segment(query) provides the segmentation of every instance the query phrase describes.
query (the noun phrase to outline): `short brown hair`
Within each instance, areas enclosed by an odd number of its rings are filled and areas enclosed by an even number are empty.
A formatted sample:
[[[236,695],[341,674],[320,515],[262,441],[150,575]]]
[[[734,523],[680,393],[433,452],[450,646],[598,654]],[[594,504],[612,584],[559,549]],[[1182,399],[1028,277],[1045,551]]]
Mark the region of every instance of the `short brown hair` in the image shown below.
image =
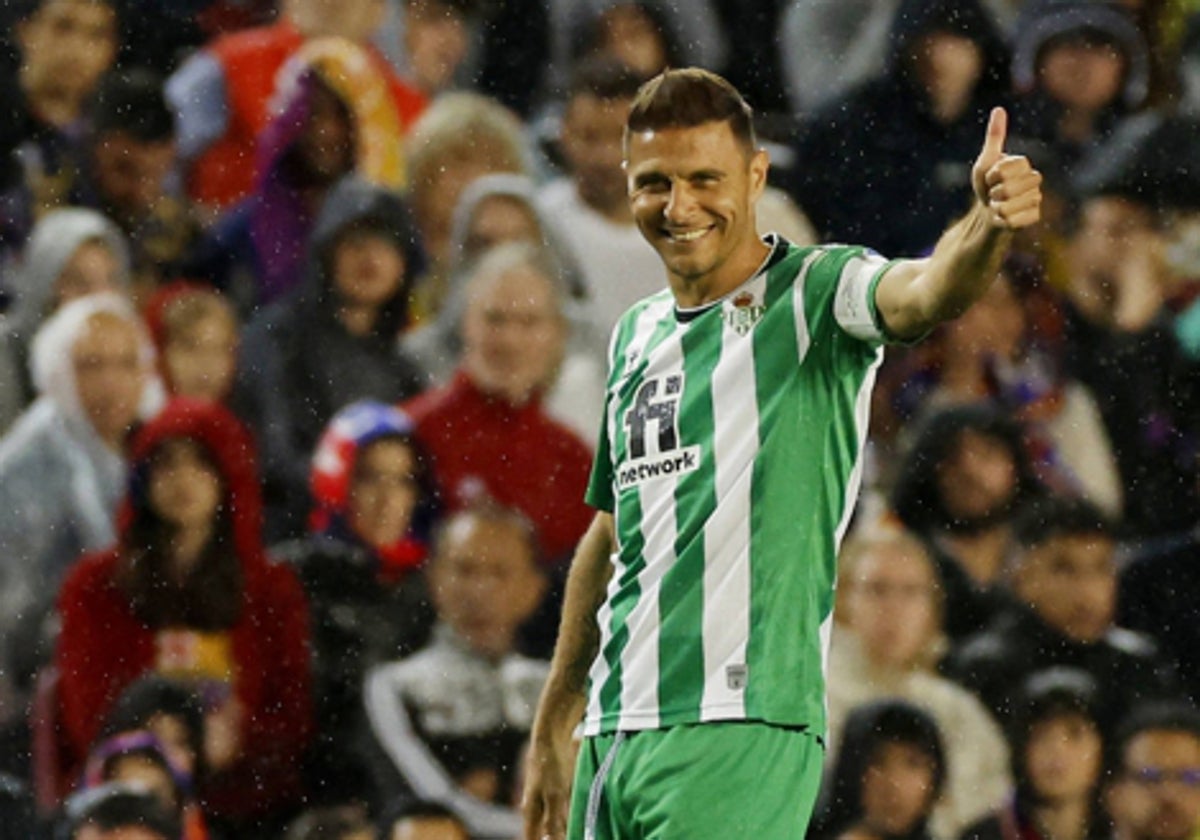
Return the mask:
[[[734,86],[718,74],[699,68],[667,69],[641,86],[634,101],[626,126],[626,140],[632,133],[673,128],[692,128],[712,122],[728,122],[736,139],[752,154],[757,147],[752,110]]]

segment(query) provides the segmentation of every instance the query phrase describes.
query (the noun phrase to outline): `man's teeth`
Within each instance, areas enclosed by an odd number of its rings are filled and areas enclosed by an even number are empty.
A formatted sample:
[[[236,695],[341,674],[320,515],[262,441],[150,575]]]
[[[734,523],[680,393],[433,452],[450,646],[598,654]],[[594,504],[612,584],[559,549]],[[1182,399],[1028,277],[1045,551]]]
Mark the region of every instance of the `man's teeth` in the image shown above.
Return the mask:
[[[707,232],[707,228],[684,232],[670,232],[670,236],[673,240],[678,241],[687,242],[695,240],[701,237]]]

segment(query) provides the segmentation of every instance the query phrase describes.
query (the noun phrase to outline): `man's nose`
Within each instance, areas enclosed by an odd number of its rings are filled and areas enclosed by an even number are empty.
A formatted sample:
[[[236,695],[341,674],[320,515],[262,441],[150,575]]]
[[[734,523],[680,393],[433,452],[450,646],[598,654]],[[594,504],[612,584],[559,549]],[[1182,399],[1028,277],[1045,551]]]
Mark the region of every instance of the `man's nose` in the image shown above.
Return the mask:
[[[677,181],[672,183],[668,200],[664,213],[669,222],[681,222],[686,221],[695,205],[694,197],[690,188],[687,184]]]

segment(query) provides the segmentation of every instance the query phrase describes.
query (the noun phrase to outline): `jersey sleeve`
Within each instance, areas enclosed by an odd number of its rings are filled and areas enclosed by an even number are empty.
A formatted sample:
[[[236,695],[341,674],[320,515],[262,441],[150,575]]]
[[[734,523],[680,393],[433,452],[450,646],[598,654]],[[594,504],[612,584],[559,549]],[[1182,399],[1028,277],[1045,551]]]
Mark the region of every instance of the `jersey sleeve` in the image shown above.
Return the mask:
[[[886,259],[870,249],[853,249],[855,253],[846,260],[837,277],[833,306],[835,319],[840,328],[850,336],[870,344],[883,344],[894,340],[886,331],[876,304],[876,293],[878,285],[883,276],[897,261]]]

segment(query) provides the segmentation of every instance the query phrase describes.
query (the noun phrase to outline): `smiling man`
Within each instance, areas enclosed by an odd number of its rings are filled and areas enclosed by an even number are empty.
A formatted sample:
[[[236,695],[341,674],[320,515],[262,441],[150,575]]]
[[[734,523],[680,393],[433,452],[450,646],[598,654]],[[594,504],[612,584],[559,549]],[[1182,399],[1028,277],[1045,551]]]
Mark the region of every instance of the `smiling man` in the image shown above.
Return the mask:
[[[973,172],[975,206],[941,238],[930,259],[889,261],[859,246],[800,247],[756,232],[755,204],[765,188],[769,161],[755,141],[751,112],[733,86],[705,70],[666,71],[643,86],[625,126],[625,161],[633,216],[666,267],[669,288],[636,304],[618,323],[611,344],[606,412],[587,499],[598,511],[574,558],[554,663],[534,727],[525,802],[527,838],[803,838],[820,777],[825,729],[824,666],[832,614],[835,559],[858,489],[870,389],[887,340],[914,340],[970,305],[988,287],[1016,229],[1039,218],[1040,177],[1024,158],[1004,155],[1005,113],[995,110]],[[572,732],[582,719],[584,737],[571,791]]]

